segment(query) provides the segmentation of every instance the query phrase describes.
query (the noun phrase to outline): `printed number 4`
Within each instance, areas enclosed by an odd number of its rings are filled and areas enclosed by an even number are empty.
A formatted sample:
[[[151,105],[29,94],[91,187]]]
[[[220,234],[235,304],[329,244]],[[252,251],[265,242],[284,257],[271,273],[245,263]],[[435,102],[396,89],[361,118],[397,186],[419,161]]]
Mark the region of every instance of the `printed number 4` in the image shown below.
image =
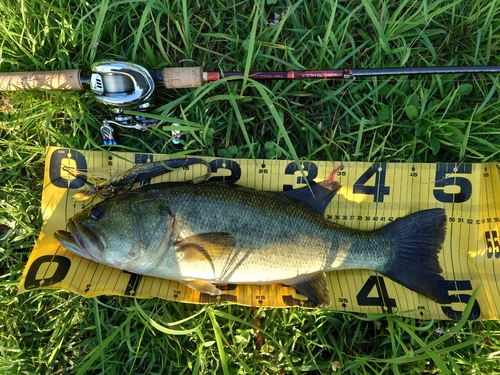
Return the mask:
[[[389,313],[393,313],[392,309],[397,307],[395,299],[389,297],[387,289],[385,283],[384,278],[380,276],[370,276],[357,295],[357,302],[359,306],[380,306],[385,312]],[[376,288],[377,296],[373,297],[369,296],[369,295],[374,288]]]
[[[374,202],[383,202],[384,196],[390,194],[390,187],[385,185],[386,173],[386,163],[374,163],[371,167],[366,170],[358,179],[355,183],[353,187],[353,193],[357,194],[374,195]],[[367,183],[375,174],[375,182],[374,186],[366,185]]]

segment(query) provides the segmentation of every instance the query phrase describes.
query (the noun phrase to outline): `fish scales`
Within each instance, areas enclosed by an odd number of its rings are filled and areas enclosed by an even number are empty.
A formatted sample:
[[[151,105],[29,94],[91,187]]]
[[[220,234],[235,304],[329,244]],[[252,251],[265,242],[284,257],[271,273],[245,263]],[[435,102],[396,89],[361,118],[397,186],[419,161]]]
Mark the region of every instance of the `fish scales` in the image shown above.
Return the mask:
[[[247,284],[266,284],[280,282],[294,286],[320,307],[331,303],[324,272],[358,268],[375,270],[408,287],[437,301],[444,301],[449,297],[438,288],[442,280],[438,257],[446,232],[446,215],[443,209],[432,209],[415,213],[375,231],[361,231],[341,226],[325,219],[317,207],[281,193],[260,191],[223,183],[205,182],[200,184],[178,183],[164,183],[147,186],[106,200],[77,214],[68,221],[68,231],[57,231],[55,237],[70,251],[108,265],[136,273],[176,280],[204,293],[221,294],[214,284],[226,283]],[[340,187],[336,183],[331,186],[333,193]]]
[[[219,184],[203,184],[199,185],[173,185],[167,189],[157,189],[153,187],[147,193],[155,196],[166,203],[176,218],[176,224],[179,228],[179,238],[186,238],[206,232],[229,233],[235,240],[236,248],[226,256],[213,259],[214,267],[206,267],[207,259],[202,259],[192,264],[182,265],[177,258],[183,256],[173,253],[160,264],[155,274],[165,274],[179,263],[181,274],[187,277],[207,279],[222,283],[258,283],[284,281],[295,278],[300,275],[326,270],[366,267],[368,262],[373,269],[381,266],[386,257],[388,243],[381,247],[383,239],[374,233],[355,231],[329,222],[309,206],[300,202],[290,205],[290,198],[269,192],[264,192]]]

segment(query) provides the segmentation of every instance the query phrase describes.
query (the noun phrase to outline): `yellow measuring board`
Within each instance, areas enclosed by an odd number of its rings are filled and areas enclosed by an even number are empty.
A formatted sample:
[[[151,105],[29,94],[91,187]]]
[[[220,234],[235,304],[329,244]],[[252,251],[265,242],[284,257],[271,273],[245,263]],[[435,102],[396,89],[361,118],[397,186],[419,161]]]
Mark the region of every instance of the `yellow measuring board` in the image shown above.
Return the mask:
[[[445,208],[448,220],[447,235],[439,259],[445,281],[440,287],[450,295],[449,304],[439,304],[410,290],[374,271],[362,270],[337,271],[326,273],[333,303],[330,309],[335,310],[368,313],[395,313],[425,319],[460,319],[474,290],[479,289],[468,319],[498,319],[500,315],[500,282],[495,275],[500,263],[500,241],[499,236],[500,206],[500,176],[496,163],[436,163],[392,163],[304,161],[302,167],[308,180],[325,181],[338,166],[343,166],[334,177],[342,186],[325,211],[326,218],[339,224],[363,230],[374,230],[413,212],[431,208]],[[139,298],[161,297],[167,300],[194,303],[214,303],[224,301],[251,306],[284,307],[296,305],[310,308],[312,304],[292,287],[279,284],[262,286],[254,285],[226,285],[221,296],[201,294],[177,282],[134,274],[102,265],[80,257],[64,249],[52,236],[56,230],[65,229],[66,221],[83,208],[83,204],[74,200],[71,196],[84,188],[84,183],[64,171],[63,166],[114,176],[131,168],[136,164],[171,159],[168,155],[75,150],[50,147],[47,152],[42,200],[42,209],[44,221],[40,236],[30,256],[19,287],[19,292],[45,288],[70,290],[87,297],[105,294],[132,296]],[[237,184],[257,189],[279,191],[304,187],[306,182],[294,161],[208,158],[201,158],[211,164],[212,168],[211,180],[234,180]],[[152,179],[151,183],[189,180],[207,173],[204,165],[191,165]]]

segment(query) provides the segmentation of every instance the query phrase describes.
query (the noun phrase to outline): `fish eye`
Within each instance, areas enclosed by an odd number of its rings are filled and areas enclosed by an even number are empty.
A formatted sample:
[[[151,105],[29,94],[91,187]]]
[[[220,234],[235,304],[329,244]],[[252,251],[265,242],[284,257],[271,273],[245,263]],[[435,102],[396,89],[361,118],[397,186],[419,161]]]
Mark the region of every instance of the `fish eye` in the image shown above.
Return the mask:
[[[101,206],[97,206],[93,208],[92,209],[90,212],[90,219],[94,220],[98,220],[102,218],[104,214],[104,208]]]

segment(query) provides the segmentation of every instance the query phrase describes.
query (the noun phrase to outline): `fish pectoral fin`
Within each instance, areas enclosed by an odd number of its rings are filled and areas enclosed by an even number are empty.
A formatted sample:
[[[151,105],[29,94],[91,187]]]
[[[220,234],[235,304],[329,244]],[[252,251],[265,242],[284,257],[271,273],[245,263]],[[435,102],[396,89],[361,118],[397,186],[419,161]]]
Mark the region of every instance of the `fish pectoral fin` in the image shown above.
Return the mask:
[[[289,284],[292,286],[301,294],[307,296],[310,301],[319,307],[325,308],[331,306],[331,298],[327,283],[326,275],[323,271],[319,273],[315,274],[308,278],[301,278],[299,282],[291,283]]]
[[[220,257],[230,255],[234,249],[236,243],[234,238],[227,233],[205,233],[188,237],[176,243],[176,249],[178,252],[182,252],[183,260],[200,261],[206,260],[210,262]]]
[[[219,295],[223,292],[215,286],[209,282],[204,280],[191,280],[189,281],[180,281],[181,283],[186,285],[191,288],[201,293],[204,293],[214,295]]]

